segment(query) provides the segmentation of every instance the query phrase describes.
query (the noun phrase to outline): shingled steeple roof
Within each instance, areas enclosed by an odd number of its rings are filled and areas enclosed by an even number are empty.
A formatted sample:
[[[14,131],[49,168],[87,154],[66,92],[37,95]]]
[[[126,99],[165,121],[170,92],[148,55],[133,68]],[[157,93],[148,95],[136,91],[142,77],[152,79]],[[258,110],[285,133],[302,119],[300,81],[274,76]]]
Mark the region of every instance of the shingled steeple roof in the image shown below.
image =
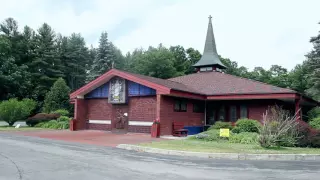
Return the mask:
[[[214,35],[213,33],[212,20],[211,21],[212,17],[210,14],[209,19],[209,21],[207,33],[204,50],[203,54],[201,58],[193,67],[216,67],[221,69],[225,69],[226,67],[220,60],[220,59],[217,52]]]

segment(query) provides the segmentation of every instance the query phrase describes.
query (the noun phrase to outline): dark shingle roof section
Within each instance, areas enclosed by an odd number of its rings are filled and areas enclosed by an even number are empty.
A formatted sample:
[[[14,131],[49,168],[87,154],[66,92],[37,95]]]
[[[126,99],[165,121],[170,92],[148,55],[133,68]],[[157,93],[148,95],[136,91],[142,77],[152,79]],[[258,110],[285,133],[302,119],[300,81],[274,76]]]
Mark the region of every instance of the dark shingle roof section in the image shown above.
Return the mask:
[[[199,94],[197,91],[192,88],[185,85],[181,83],[173,81],[157,78],[152,77],[138,74],[133,73],[124,71],[121,71],[136,77],[153,83],[164,86],[171,89],[176,90],[187,92],[189,92]]]
[[[231,75],[219,72],[202,72],[179,77],[168,79],[171,81],[180,83],[185,85],[190,88],[194,89],[196,91],[201,94],[210,95],[221,95],[242,94],[263,94],[286,93],[297,93],[290,89],[282,88],[274,86],[260,82],[252,80]]]

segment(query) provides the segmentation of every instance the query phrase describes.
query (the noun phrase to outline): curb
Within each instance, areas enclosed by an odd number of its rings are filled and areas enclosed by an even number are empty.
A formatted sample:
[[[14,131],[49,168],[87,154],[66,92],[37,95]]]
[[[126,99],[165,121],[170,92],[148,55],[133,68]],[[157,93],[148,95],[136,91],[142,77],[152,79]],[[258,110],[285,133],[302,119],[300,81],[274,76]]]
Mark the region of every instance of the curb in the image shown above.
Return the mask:
[[[320,161],[320,154],[251,154],[229,153],[211,153],[193,152],[181,151],[173,150],[169,150],[139,146],[127,144],[120,144],[116,147],[118,148],[127,150],[131,150],[140,152],[155,153],[157,154],[172,155],[190,157],[206,158],[213,159],[220,159],[241,160],[257,160],[278,161]]]

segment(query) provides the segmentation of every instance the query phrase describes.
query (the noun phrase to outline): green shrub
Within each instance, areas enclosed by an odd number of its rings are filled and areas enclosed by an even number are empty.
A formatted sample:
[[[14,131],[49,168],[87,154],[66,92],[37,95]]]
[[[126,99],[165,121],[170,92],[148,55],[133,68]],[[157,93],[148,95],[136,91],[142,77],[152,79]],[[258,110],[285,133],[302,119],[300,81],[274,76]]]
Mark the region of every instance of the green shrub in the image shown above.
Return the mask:
[[[71,118],[70,118],[66,116],[61,116],[56,120],[59,122],[69,122]]]
[[[308,121],[310,121],[314,119],[315,118],[320,117],[320,107],[316,107],[314,108],[309,111],[308,110],[307,116],[308,114]]]
[[[309,138],[310,142],[310,147],[319,148],[320,148],[320,132],[316,132],[318,133],[314,135]]]
[[[212,129],[207,131],[206,131],[191,137],[189,138],[192,139],[198,139],[208,141],[215,141],[224,140],[225,138],[220,137],[220,130],[216,129]]]
[[[65,121],[61,121],[59,122],[55,120],[52,120],[48,122],[42,122],[36,125],[36,127],[44,128],[53,129],[68,129],[69,127],[69,122]]]
[[[18,101],[18,100],[14,98],[15,99],[10,99],[6,101],[1,102],[0,105],[0,119],[6,122],[11,126],[17,121],[21,120],[25,120],[35,108],[36,106],[36,102],[32,100],[28,99],[23,99],[22,101]]]
[[[209,128],[208,130],[217,129],[225,128],[228,129],[232,129],[233,127],[231,123],[230,122],[226,122],[216,121],[218,122],[214,122],[216,123],[210,127]]]
[[[45,123],[44,122],[43,128],[45,128],[56,129],[54,127],[56,126],[57,122],[56,120],[51,120],[49,121]]]
[[[60,117],[60,115],[58,114],[49,114],[43,113],[39,113],[27,119],[26,122],[27,125],[32,127],[39,123],[43,122],[47,122],[51,120],[54,120]]]
[[[69,116],[69,111],[65,109],[59,109],[50,113],[53,114],[59,114],[61,116]]]
[[[254,144],[258,142],[258,133],[250,132],[240,132],[242,133],[235,134],[231,134],[229,138],[229,142],[232,143],[249,144]]]
[[[67,121],[63,122],[59,122],[59,126],[60,124],[59,129],[69,129],[69,122],[65,122]]]
[[[233,133],[240,133],[241,131],[242,130],[238,127],[234,127],[231,131]]]
[[[69,109],[70,107],[69,98],[70,88],[69,88],[64,80],[65,79],[59,78],[53,85],[50,90],[46,95],[44,102],[44,112],[48,113],[59,109]]]
[[[318,117],[313,119],[309,122],[309,123],[311,127],[316,128],[314,129],[319,129],[320,131],[320,117]]]
[[[291,116],[289,111],[282,109],[282,107],[276,106],[271,106],[273,107],[269,107],[265,114],[263,116],[263,123],[259,130],[259,142],[262,147],[267,148],[273,146],[291,146],[296,144],[299,138],[299,121],[297,121],[297,117],[295,116]],[[307,129],[309,128],[304,128]]]
[[[239,132],[241,133],[242,132],[254,132],[258,133],[259,132],[259,128],[260,124],[257,120],[247,119],[241,119],[236,122],[236,127],[239,128]]]
[[[46,122],[41,122],[37,124],[33,127],[35,127],[42,128]]]

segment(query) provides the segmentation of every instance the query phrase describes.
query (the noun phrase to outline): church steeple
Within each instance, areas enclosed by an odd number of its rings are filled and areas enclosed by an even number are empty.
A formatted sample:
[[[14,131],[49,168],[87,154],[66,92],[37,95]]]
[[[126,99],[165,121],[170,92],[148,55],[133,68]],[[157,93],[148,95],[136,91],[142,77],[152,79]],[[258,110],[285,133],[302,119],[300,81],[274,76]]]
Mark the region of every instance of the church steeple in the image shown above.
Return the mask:
[[[211,71],[217,69],[215,68],[225,69],[226,67],[220,60],[220,59],[217,52],[214,35],[213,33],[212,20],[211,21],[212,17],[210,14],[209,19],[207,34],[203,54],[200,60],[195,64],[192,66],[195,67],[201,71]]]

